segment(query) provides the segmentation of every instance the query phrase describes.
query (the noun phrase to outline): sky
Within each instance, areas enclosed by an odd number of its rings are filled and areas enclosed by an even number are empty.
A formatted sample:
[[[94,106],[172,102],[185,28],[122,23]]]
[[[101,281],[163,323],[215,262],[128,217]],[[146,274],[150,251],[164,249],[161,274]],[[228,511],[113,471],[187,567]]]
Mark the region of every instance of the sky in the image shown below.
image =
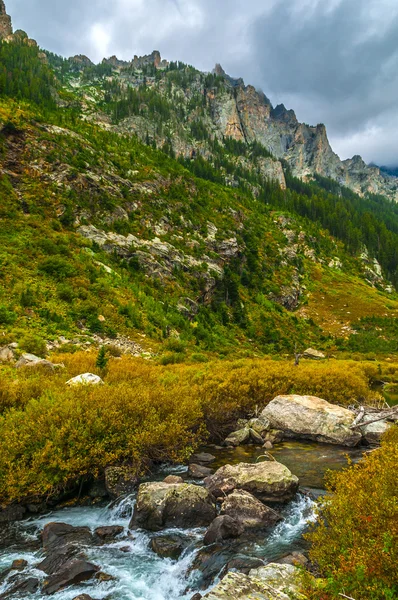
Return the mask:
[[[287,108],[293,108],[299,120],[314,125],[321,122],[325,124],[333,149],[344,159],[360,153],[366,162],[398,166],[398,0],[67,0],[4,0],[15,29],[23,29],[44,48],[65,56],[84,54],[96,62],[115,54],[121,59],[129,60],[135,55],[149,54],[156,48],[167,60],[181,60],[205,71],[211,71],[216,63],[221,63],[227,73],[261,89],[275,105],[283,102]]]

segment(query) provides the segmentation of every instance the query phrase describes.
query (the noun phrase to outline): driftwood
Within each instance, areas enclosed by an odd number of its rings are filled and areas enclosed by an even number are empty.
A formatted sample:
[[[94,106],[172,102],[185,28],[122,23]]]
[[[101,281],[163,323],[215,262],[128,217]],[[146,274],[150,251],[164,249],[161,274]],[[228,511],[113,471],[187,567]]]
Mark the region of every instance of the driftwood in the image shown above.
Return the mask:
[[[379,414],[377,418],[373,418],[373,419],[365,421],[361,421],[365,413],[364,412],[362,416],[360,422],[358,422],[358,417],[351,426],[350,429],[354,430],[368,425],[372,423],[378,422],[389,418],[396,415],[396,413],[398,417],[397,409],[393,409],[390,411],[383,411],[385,412]]]

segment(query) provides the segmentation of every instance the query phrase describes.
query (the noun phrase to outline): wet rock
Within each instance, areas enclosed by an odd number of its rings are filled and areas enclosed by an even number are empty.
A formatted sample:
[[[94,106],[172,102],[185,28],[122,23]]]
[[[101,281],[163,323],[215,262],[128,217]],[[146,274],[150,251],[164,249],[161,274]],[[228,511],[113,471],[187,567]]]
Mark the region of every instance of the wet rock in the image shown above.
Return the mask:
[[[314,440],[320,442],[336,444],[352,447],[358,444],[362,435],[357,431],[351,430],[350,427],[355,419],[354,413],[347,409],[329,403],[319,398],[311,396],[288,395],[276,397],[263,411],[262,415],[271,422],[272,427],[283,431],[285,436],[296,438]]]
[[[215,518],[206,532],[204,539],[204,545],[210,545],[216,543],[221,543],[225,540],[239,537],[244,531],[243,526],[230,516],[226,515],[222,515]]]
[[[26,560],[22,559],[17,559],[19,560],[14,560],[11,566],[11,570],[15,570],[20,571],[24,570],[28,565],[28,563]]]
[[[74,560],[64,565],[64,568],[56,574],[50,576],[44,583],[42,590],[46,595],[51,595],[69,586],[74,585],[93,578],[99,570],[99,567],[86,561],[80,560]]]
[[[384,420],[371,423],[360,428],[363,436],[367,443],[371,445],[379,445],[382,435],[393,425]],[[377,417],[377,415],[371,415],[372,419]]]
[[[225,440],[224,443],[225,446],[236,447],[243,444],[250,442],[250,428],[246,427],[231,433]]]
[[[279,564],[286,564],[294,566],[304,566],[308,563],[308,559],[305,556],[305,555],[299,552],[291,552],[293,553],[287,555],[276,561]]]
[[[47,551],[70,545],[86,546],[91,544],[93,541],[93,537],[88,527],[74,527],[71,525],[64,523],[53,522],[45,525],[42,534],[43,548]]]
[[[302,357],[314,360],[322,360],[326,358],[325,354],[321,352],[311,348],[308,348],[308,349],[304,351]]]
[[[104,383],[101,378],[97,375],[90,373],[86,373],[77,376],[67,381],[66,385],[70,386],[85,385],[100,385]]]
[[[95,600],[92,597],[87,594],[83,594],[74,598],[73,600]]]
[[[213,470],[207,467],[199,465],[194,464],[190,464],[188,470],[188,476],[194,479],[203,479],[213,473]]]
[[[216,457],[209,453],[203,452],[199,453],[196,453],[191,456],[189,462],[195,464],[206,466],[206,465],[210,464],[216,460]]]
[[[26,508],[19,504],[10,505],[5,507],[0,510],[0,523],[6,523],[10,522],[19,521],[23,519],[26,513]]]
[[[270,423],[267,419],[263,418],[254,418],[250,420],[249,420],[247,424],[249,428],[262,436],[270,429]]]
[[[273,444],[269,441],[266,441],[263,446],[266,450],[271,450],[273,448]]]
[[[73,559],[78,557],[83,558],[80,553],[79,546],[69,545],[71,546],[65,546],[61,548],[52,548],[46,557],[37,565],[36,564],[36,569],[40,570],[48,575],[52,575],[58,572],[65,564],[69,562]]]
[[[245,530],[250,529],[256,529],[270,527],[282,519],[278,513],[265,505],[248,492],[241,490],[234,490],[224,501],[221,508],[220,514],[230,516],[242,526]]]
[[[236,557],[229,561],[225,568],[225,572],[221,575],[223,576],[229,571],[234,570],[245,574],[249,574],[250,570],[263,566],[265,562],[260,559],[241,556],[242,557]]]
[[[257,432],[253,429],[251,428],[249,429],[250,437],[250,441],[254,444],[260,445],[262,446],[264,442],[262,436]]]
[[[155,482],[140,484],[133,516],[130,524],[131,528],[141,527],[151,531],[158,531],[165,527],[197,527],[209,525],[216,515],[214,498],[205,488],[190,484],[168,484]]]
[[[263,501],[276,502],[284,502],[290,500],[294,496],[297,491],[299,483],[298,478],[294,475],[283,465],[275,461],[252,464],[242,463],[235,465],[226,465],[222,467],[213,475],[205,479],[205,487],[216,497],[227,495],[236,490],[245,490],[252,494],[257,498]]]
[[[9,598],[16,598],[14,597],[26,598],[26,595],[35,593],[39,587],[39,579],[32,577],[27,579],[19,582],[13,586],[3,594],[0,595],[0,600],[5,600]]]
[[[175,484],[184,483],[184,481],[182,477],[173,475],[169,475],[164,479],[164,483],[171,484]]]
[[[100,582],[104,582],[115,581],[116,579],[115,577],[111,575],[101,571],[95,574],[95,579]]]
[[[151,540],[150,545],[151,549],[161,558],[170,558],[174,560],[177,560],[188,546],[190,541],[180,535],[176,534],[155,537]]]
[[[123,526],[103,526],[105,527],[100,527],[95,530],[95,535],[101,542],[106,543],[112,541],[125,531]]]
[[[136,471],[132,467],[124,466],[110,466],[105,469],[105,486],[108,493],[112,498],[117,498],[131,494],[136,490],[138,482]]]
[[[198,593],[197,593],[193,596],[192,596],[191,600],[201,600],[203,598],[202,594]]]

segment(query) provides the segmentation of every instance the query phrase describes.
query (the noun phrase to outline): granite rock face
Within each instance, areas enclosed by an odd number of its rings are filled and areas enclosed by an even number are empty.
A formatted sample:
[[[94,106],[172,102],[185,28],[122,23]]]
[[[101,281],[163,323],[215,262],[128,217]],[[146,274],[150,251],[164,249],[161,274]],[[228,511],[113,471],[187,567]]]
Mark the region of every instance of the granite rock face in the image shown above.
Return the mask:
[[[0,0],[0,40],[8,37],[13,34],[12,24],[11,17],[7,14],[5,5],[3,0]]]

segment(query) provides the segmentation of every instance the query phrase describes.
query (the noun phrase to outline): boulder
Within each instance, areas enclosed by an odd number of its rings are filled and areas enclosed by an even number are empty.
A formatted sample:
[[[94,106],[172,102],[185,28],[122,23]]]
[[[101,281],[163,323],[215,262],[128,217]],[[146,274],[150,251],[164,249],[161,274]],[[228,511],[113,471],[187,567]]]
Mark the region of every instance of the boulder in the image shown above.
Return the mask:
[[[239,430],[232,432],[225,440],[223,445],[228,446],[236,447],[243,444],[250,442],[250,428],[246,427]]]
[[[190,464],[188,470],[188,476],[194,479],[203,479],[213,473],[213,470],[207,467],[199,465],[194,464]]]
[[[82,594],[76,597],[72,599],[74,600],[95,600],[92,597],[87,594]]]
[[[209,453],[203,452],[199,452],[201,453],[196,453],[192,455],[191,454],[190,461],[188,462],[192,463],[205,466],[210,464],[216,460],[216,457]]]
[[[133,516],[130,525],[131,529],[140,527],[152,531],[158,531],[165,527],[195,527],[208,526],[216,516],[215,502],[209,491],[202,487],[190,484],[167,484],[163,482],[142,483],[139,488]]]
[[[381,420],[372,423],[366,424],[360,428],[360,430],[365,440],[371,445],[379,445],[382,435],[393,425],[385,420]],[[377,415],[372,415],[372,419],[377,417]],[[367,420],[370,420],[369,416]]]
[[[264,441],[262,437],[258,432],[251,428],[249,429],[250,435],[250,442],[257,445],[263,445]]]
[[[56,573],[67,563],[78,556],[80,552],[79,547],[74,545],[68,545],[58,548],[53,548],[49,551],[47,555],[35,568],[42,571],[48,575],[52,575]]]
[[[105,382],[97,375],[90,373],[86,373],[77,376],[67,381],[66,385],[70,386],[85,385],[101,385]]]
[[[184,481],[182,477],[173,475],[169,475],[164,479],[164,483],[171,484],[175,484],[184,483]]]
[[[308,349],[304,351],[302,357],[314,360],[322,360],[326,358],[325,354],[321,352],[311,348],[308,348]]]
[[[138,483],[138,478],[136,472],[136,470],[131,467],[125,466],[110,466],[105,469],[105,488],[109,495],[114,499],[131,494],[136,490]]]
[[[84,546],[90,545],[93,541],[93,537],[89,528],[87,527],[75,527],[66,523],[52,522],[45,525],[42,532],[42,536],[43,548],[48,551],[71,545]]]
[[[124,532],[124,526],[105,526],[97,528],[94,533],[99,540],[104,543],[108,543],[112,541]]]
[[[262,436],[270,429],[270,423],[267,419],[263,418],[253,418],[248,421],[247,425],[249,428]]]
[[[162,558],[169,558],[175,560],[177,560],[190,543],[187,539],[180,535],[174,534],[171,535],[154,537],[151,541],[150,546],[155,553]]]
[[[231,493],[235,490],[243,490],[252,494],[257,498],[263,501],[276,502],[284,502],[290,500],[294,496],[298,489],[299,481],[297,477],[291,473],[287,467],[275,461],[261,462],[254,464],[242,463],[235,465],[226,465],[217,470],[215,474],[205,479],[205,485],[209,492],[216,497],[221,497]]]
[[[99,571],[99,567],[93,564],[83,560],[74,560],[65,564],[62,570],[46,579],[43,585],[42,590],[44,594],[49,595],[53,594],[69,586],[77,584],[90,579]]]
[[[204,545],[210,545],[216,543],[220,543],[224,540],[239,537],[244,531],[243,526],[234,519],[228,515],[221,515],[216,517],[207,530],[204,539]]]
[[[248,492],[241,490],[234,490],[223,502],[220,513],[222,515],[227,515],[231,517],[242,526],[245,530],[250,529],[256,529],[268,527],[273,525],[283,518],[278,513],[265,505]]]
[[[64,368],[64,364],[55,364],[45,359],[40,358],[32,354],[26,353],[21,355],[21,356],[15,365],[16,368],[29,367],[27,368],[38,367],[45,369],[49,371],[55,371],[53,370]]]
[[[349,410],[329,403],[319,398],[311,396],[287,395],[277,397],[263,410],[262,415],[270,421],[273,428],[283,431],[285,437],[314,440],[320,442],[343,445],[351,447],[357,445],[362,437],[359,432],[349,429],[355,419],[355,414]]]
[[[279,565],[272,563],[265,567],[261,567],[257,569],[252,569],[248,575],[233,572],[229,572],[223,580],[204,596],[204,599],[211,600],[230,600],[228,599],[240,600],[306,600],[299,590],[300,586],[299,571],[294,567],[290,565]]]
[[[277,561],[278,564],[286,564],[296,566],[305,566],[308,562],[308,560],[305,555],[299,552],[295,551],[290,554],[286,555]]]
[[[265,445],[268,442],[272,444],[276,444],[282,442],[284,438],[284,434],[283,431],[278,430],[274,429],[270,429],[269,431],[265,432],[263,436],[263,441]]]

